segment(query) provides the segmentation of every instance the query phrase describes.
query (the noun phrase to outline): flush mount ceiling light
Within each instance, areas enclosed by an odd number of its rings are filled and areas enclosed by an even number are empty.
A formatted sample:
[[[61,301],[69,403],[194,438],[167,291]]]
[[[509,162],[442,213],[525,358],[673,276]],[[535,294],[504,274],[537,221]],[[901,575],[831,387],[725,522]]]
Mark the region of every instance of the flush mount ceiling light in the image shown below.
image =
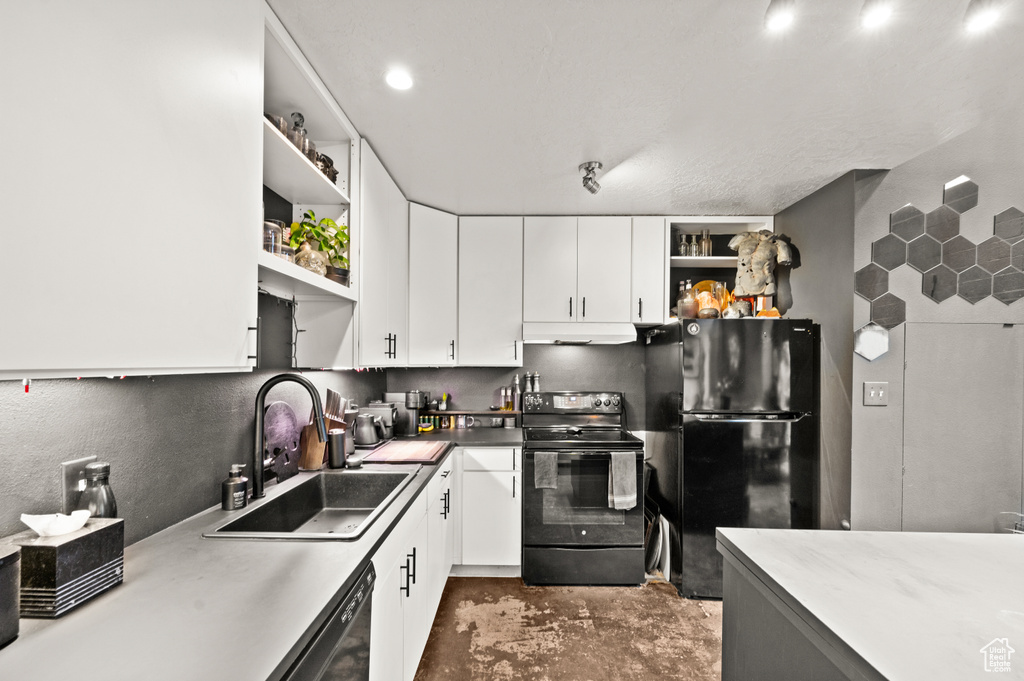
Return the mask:
[[[971,32],[982,32],[990,28],[998,22],[1000,15],[1000,4],[995,0],[971,0],[967,8],[964,19],[964,25],[967,30]]]
[[[892,17],[893,9],[891,0],[865,0],[860,17],[862,27],[866,29],[875,29],[887,23]]]
[[[775,32],[784,30],[793,24],[795,17],[795,0],[771,0],[765,15],[765,27],[769,30]]]
[[[405,70],[401,68],[392,68],[387,71],[385,75],[385,82],[391,87],[398,90],[406,90],[412,87],[413,83],[411,75]]]
[[[594,161],[584,163],[579,166],[579,170],[584,176],[582,181],[584,188],[593,194],[597,194],[600,190],[600,184],[596,181],[595,176],[596,171],[602,169],[603,165],[599,162]]]

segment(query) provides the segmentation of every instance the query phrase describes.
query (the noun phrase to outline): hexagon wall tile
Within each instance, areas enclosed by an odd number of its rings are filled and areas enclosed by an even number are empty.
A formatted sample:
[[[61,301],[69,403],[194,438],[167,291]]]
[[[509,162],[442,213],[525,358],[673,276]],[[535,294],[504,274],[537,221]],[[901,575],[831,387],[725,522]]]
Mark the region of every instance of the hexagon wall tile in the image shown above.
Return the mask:
[[[871,263],[855,273],[855,292],[867,300],[874,300],[888,291],[888,272],[875,264]]]
[[[854,335],[854,351],[869,361],[873,361],[887,352],[889,348],[889,334],[887,329],[870,321],[869,323],[857,330]]]
[[[957,291],[957,273],[942,264],[922,274],[922,293],[936,302],[941,302],[955,295]]]
[[[927,272],[941,263],[941,244],[929,235],[924,235],[912,240],[908,246],[908,263],[912,267],[920,272]]]
[[[906,307],[904,301],[891,293],[890,292],[871,302],[871,321],[881,326],[886,329],[891,329],[905,322],[906,318]]]
[[[1024,238],[1024,214],[1016,208],[1011,207],[994,216],[994,234],[999,237],[1011,243],[1014,243]]]
[[[943,203],[952,208],[961,214],[977,205],[979,189],[978,185],[966,177],[958,178],[958,180],[964,180],[957,183],[950,186],[951,182],[944,188],[943,197]]]
[[[980,244],[977,248],[977,264],[987,271],[994,274],[1011,265],[1011,245],[1005,241],[998,237],[993,236]]]
[[[1008,305],[1024,297],[1024,272],[1013,268],[1007,268],[993,276],[993,297]]]
[[[959,213],[947,206],[943,205],[928,213],[925,220],[925,228],[926,232],[940,242],[948,241],[959,233]]]
[[[1024,240],[1022,240],[1012,246],[1011,257],[1011,265],[1020,270],[1024,270]]]
[[[958,289],[957,294],[962,298],[973,304],[976,303],[992,294],[992,275],[979,267],[975,266],[959,274],[958,283]]]
[[[907,255],[907,243],[893,234],[889,234],[872,243],[872,261],[886,270],[890,271],[901,265],[905,264]]]
[[[924,213],[912,205],[909,204],[890,214],[890,232],[907,242],[911,241],[924,233],[924,226],[925,218]]]
[[[961,272],[976,264],[976,247],[970,240],[958,235],[942,244],[942,263],[951,269],[957,272]]]

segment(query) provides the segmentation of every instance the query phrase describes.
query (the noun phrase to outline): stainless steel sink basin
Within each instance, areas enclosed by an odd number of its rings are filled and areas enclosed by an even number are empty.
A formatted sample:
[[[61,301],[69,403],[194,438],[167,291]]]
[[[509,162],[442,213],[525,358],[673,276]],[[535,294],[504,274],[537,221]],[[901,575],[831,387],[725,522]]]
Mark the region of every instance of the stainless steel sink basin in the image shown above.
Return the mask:
[[[318,540],[351,541],[359,538],[412,480],[419,469],[418,465],[415,469],[398,471],[358,470],[323,471],[293,487],[231,518],[228,522],[202,536],[212,538],[261,539],[274,540]]]

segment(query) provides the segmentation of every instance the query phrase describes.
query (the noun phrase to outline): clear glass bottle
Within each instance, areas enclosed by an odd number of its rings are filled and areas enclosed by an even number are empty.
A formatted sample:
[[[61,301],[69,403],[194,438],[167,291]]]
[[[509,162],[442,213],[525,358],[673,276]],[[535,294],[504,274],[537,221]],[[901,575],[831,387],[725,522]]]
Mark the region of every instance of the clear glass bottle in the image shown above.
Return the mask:
[[[712,256],[712,242],[710,236],[710,229],[706,229],[702,231],[700,242],[700,255],[707,257]]]
[[[85,466],[86,487],[81,494],[77,507],[78,510],[90,510],[92,517],[107,518],[117,518],[117,506],[115,498],[109,483],[110,464],[106,462],[92,462]]]
[[[700,248],[698,242],[698,238],[696,234],[692,235],[692,240],[688,248],[688,256],[696,256],[700,255]]]
[[[677,317],[680,319],[689,319],[696,318],[698,307],[697,301],[690,280],[685,280],[685,286],[681,282],[679,296],[677,302]]]

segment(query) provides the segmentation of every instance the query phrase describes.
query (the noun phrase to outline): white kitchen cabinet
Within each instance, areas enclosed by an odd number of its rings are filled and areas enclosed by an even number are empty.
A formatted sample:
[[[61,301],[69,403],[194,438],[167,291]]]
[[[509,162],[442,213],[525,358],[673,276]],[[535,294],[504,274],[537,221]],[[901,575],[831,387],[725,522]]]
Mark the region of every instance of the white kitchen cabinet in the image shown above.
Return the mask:
[[[456,364],[458,327],[458,216],[414,203],[409,204],[409,365],[449,366]]]
[[[523,217],[460,217],[458,230],[458,363],[464,366],[522,366],[523,256]]]
[[[4,332],[0,337],[0,379],[249,370],[255,346],[257,256],[260,248],[263,5],[246,0],[183,0],[173,3],[127,3],[101,12],[94,3],[4,3],[3,40],[8,55],[34,55],[0,70],[0,87],[6,100],[0,179],[11,210],[7,241],[0,251],[0,285],[4,289]]]
[[[263,119],[263,184],[293,205],[293,221],[300,221],[304,211],[311,208],[319,218],[330,217],[341,225],[348,225],[350,238],[350,269],[359,270],[356,246],[359,242],[357,207],[350,203],[348,191],[360,185],[350,169],[359,167],[358,133],[268,6],[266,13],[264,60],[264,112],[287,117],[294,111],[302,112],[308,133],[321,153],[329,155],[338,171],[337,182],[332,182],[273,125]],[[358,289],[354,282],[344,286],[260,250],[259,259],[259,286],[271,294],[294,301],[295,326],[303,332],[295,334],[295,366],[305,368],[348,368],[355,365],[355,303],[358,299]]]
[[[578,308],[577,299],[577,219],[573,217],[525,217],[523,223],[523,322],[554,322],[575,321]]]
[[[454,561],[454,539],[456,523],[457,500],[453,499],[454,480],[453,471],[454,457],[450,456],[435,474],[428,488],[428,501],[430,505],[427,512],[429,547],[427,559],[427,598],[426,609],[428,630],[433,620]]]
[[[462,488],[462,565],[517,566],[521,564],[521,448],[461,448]]]
[[[524,277],[523,288],[524,322],[630,322],[630,280],[631,218],[618,216],[587,216],[578,218],[566,217],[528,217],[524,219]]]
[[[362,247],[360,251],[359,362],[361,366],[402,366],[408,363],[409,206],[397,185],[366,141],[362,139],[360,147],[360,199]]]
[[[631,322],[640,325],[654,325],[664,323],[667,317],[666,295],[667,289],[667,234],[665,217],[633,217],[631,238]]]

